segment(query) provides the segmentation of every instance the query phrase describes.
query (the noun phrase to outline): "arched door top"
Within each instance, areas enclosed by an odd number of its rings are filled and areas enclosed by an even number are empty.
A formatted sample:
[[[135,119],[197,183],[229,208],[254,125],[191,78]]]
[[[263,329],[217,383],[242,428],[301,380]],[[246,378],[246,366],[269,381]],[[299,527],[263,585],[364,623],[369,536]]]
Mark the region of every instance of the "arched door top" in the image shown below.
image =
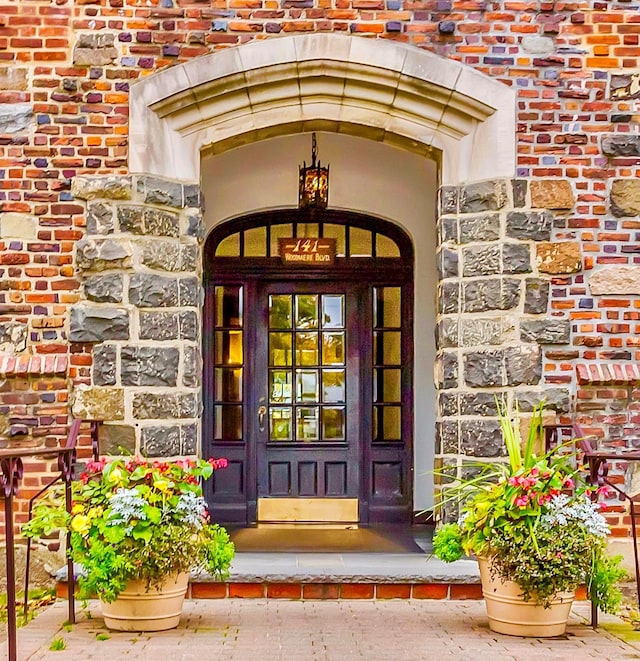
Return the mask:
[[[429,156],[441,151],[443,184],[515,174],[515,93],[511,88],[457,62],[407,45],[335,34],[317,34],[268,39],[217,52],[165,70],[134,84],[131,91],[131,129],[130,170],[197,182],[201,150],[216,153],[270,137],[312,130],[336,131],[369,138]]]

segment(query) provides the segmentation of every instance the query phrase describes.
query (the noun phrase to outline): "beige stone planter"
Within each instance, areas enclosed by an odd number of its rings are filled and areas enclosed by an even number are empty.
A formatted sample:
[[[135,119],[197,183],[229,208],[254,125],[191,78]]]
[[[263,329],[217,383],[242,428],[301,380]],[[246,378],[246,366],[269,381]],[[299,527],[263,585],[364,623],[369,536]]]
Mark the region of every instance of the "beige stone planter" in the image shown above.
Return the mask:
[[[188,572],[169,576],[161,586],[146,588],[146,582],[138,580],[129,581],[124,591],[120,593],[117,599],[111,603],[102,602],[102,612],[106,626],[110,629],[120,631],[159,631],[175,628],[179,623],[189,578]]]
[[[559,593],[548,608],[523,599],[519,586],[512,581],[503,582],[497,577],[492,579],[487,558],[478,558],[483,591],[489,622],[490,629],[494,632],[516,636],[531,637],[552,637],[564,634],[573,601],[575,596],[574,592]]]

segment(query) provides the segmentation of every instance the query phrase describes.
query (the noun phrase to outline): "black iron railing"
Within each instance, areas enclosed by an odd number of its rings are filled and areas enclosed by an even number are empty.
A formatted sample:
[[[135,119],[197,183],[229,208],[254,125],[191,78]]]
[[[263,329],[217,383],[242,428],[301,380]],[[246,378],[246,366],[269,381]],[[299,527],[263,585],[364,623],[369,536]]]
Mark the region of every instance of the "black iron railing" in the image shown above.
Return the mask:
[[[24,472],[23,459],[32,457],[57,458],[57,476],[53,479],[29,501],[29,515],[36,498],[40,497],[45,491],[58,482],[64,483],[66,510],[71,512],[71,486],[77,454],[77,441],[82,420],[75,420],[71,426],[64,447],[5,449],[0,449],[0,493],[4,498],[4,531],[6,546],[7,606],[8,661],[17,661],[17,602],[16,585],[14,519],[14,500],[17,495]],[[67,558],[68,585],[68,619],[71,623],[75,622],[75,604],[74,599],[75,583],[72,559]],[[25,616],[27,607],[30,549],[29,542],[27,548],[27,565],[25,577]],[[97,453],[97,422],[91,422],[92,445],[94,458]],[[69,549],[69,534],[66,541]]]

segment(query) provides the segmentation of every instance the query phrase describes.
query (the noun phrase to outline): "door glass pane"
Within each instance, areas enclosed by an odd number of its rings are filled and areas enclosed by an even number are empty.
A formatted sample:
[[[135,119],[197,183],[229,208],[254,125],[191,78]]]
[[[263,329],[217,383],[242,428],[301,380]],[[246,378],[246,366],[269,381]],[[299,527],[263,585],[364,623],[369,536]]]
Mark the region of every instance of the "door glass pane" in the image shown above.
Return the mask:
[[[242,406],[232,405],[234,406],[224,406],[218,405],[214,407],[214,432],[215,440],[242,440]]]
[[[269,327],[272,329],[290,329],[292,325],[292,295],[273,295],[269,297]]]
[[[318,332],[298,332],[296,335],[296,365],[313,366],[318,365],[319,361],[318,358]]]
[[[322,375],[323,402],[330,403],[345,402],[345,370],[331,370],[323,369]]]
[[[323,439],[328,441],[345,439],[345,407],[323,407],[322,412],[322,435]]]
[[[313,329],[318,328],[318,295],[296,295],[296,323],[295,325],[297,329]]]
[[[372,256],[372,235],[371,231],[355,227],[349,227],[349,252],[351,257],[355,257]]]
[[[344,328],[344,297],[340,295],[322,295],[322,327],[326,329],[339,328]]]
[[[238,286],[217,286],[215,289],[215,311],[214,318],[215,327],[242,327],[242,287]]]
[[[292,440],[292,430],[291,425],[292,415],[292,411],[291,407],[279,407],[270,409],[269,432],[271,441],[288,441]]]
[[[292,366],[292,337],[291,333],[277,332],[269,332],[269,366]]]
[[[387,258],[400,258],[400,251],[395,241],[381,234],[376,234],[376,257]]]
[[[374,364],[381,365],[401,365],[401,333],[394,331],[374,331],[373,335],[374,347],[373,351],[374,359]]]
[[[276,403],[292,403],[292,374],[290,370],[270,370],[270,385],[269,389],[270,395],[270,401]]]
[[[342,225],[330,224],[323,224],[323,237],[336,239],[336,257],[346,257],[346,243],[345,239],[346,233],[346,227]]]
[[[297,441],[308,441],[319,440],[319,407],[298,407],[296,410],[297,432]]]
[[[264,226],[244,231],[244,257],[266,257],[266,227]]]
[[[270,256],[279,256],[279,238],[289,238],[293,237],[293,228],[292,224],[281,224],[277,225],[272,225],[270,229]]]
[[[316,223],[297,223],[297,231],[296,238],[315,238],[319,237],[319,225]]]
[[[400,303],[401,299],[401,295],[400,287],[375,287],[374,290],[373,302],[374,306],[373,312],[374,320],[374,327],[379,328],[383,327],[392,328],[400,328],[401,324],[401,308]]]
[[[243,360],[242,331],[236,331],[231,330],[227,331],[216,331],[215,336],[215,352],[214,360],[217,365],[241,365]]]
[[[240,233],[235,233],[222,240],[217,246],[215,254],[216,257],[240,257]]]
[[[242,369],[237,369],[215,368],[215,397],[216,401],[231,402],[238,402],[242,401]]]
[[[373,392],[374,402],[401,402],[401,369],[374,369]]]
[[[376,441],[396,441],[401,440],[401,406],[374,406],[373,427],[373,439]]]
[[[322,340],[323,344],[322,349],[322,365],[343,365],[345,361],[345,352],[344,350],[345,336],[344,332],[336,332],[326,333],[322,333]]]
[[[315,370],[296,370],[296,402],[311,402],[315,403],[319,401],[319,393],[318,372]]]

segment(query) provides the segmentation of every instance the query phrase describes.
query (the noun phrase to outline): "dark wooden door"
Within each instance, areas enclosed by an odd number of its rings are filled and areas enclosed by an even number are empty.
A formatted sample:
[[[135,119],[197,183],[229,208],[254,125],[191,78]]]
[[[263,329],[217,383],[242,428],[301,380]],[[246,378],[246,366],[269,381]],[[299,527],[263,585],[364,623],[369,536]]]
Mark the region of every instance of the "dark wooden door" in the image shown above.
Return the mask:
[[[361,393],[360,347],[364,339],[360,335],[360,288],[341,283],[314,281],[305,283],[278,283],[264,284],[258,288],[256,321],[255,386],[257,393],[256,425],[254,429],[258,471],[258,498],[359,498],[361,453],[360,411]]]

